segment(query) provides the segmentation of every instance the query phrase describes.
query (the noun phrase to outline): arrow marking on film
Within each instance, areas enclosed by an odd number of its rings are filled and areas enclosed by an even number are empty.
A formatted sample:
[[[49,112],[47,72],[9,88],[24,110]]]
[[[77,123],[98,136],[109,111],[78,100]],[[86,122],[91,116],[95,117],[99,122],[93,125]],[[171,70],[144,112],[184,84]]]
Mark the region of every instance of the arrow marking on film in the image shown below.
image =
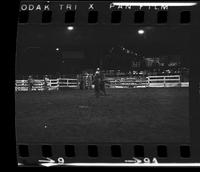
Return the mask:
[[[39,162],[54,163],[55,163],[55,161],[49,158],[46,158],[46,160],[39,160]]]

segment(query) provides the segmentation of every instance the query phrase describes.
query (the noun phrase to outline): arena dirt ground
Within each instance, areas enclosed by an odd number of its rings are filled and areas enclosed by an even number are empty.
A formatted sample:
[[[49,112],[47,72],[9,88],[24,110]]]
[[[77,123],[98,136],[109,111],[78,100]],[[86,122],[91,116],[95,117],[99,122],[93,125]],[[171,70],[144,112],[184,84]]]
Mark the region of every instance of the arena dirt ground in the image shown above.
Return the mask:
[[[78,142],[88,142],[92,143],[107,142],[128,142],[147,143],[160,142],[169,143],[178,142],[182,143],[189,142],[190,138],[189,119],[189,92],[188,88],[139,88],[137,89],[107,89],[108,96],[103,96],[99,98],[96,98],[93,90],[72,90],[41,92],[16,92],[15,97],[15,108],[16,112],[15,116],[16,132],[16,139],[17,143],[55,143]]]

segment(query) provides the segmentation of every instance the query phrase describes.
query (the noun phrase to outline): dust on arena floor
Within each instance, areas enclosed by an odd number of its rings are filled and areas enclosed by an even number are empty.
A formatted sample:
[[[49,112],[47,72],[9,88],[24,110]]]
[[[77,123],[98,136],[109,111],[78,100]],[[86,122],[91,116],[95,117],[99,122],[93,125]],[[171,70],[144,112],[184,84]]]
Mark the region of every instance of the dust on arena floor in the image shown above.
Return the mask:
[[[16,130],[16,139],[17,143],[23,143],[25,142],[32,143],[36,142],[41,143],[53,143],[76,142],[134,142],[142,143],[149,142],[163,142],[167,143],[180,142],[182,143],[190,141],[189,132],[189,99],[189,92],[188,88],[140,88],[136,89],[107,89],[108,96],[103,96],[99,98],[96,98],[93,90],[69,90],[61,91],[39,92],[16,92],[15,97],[15,108],[16,112],[15,116]]]

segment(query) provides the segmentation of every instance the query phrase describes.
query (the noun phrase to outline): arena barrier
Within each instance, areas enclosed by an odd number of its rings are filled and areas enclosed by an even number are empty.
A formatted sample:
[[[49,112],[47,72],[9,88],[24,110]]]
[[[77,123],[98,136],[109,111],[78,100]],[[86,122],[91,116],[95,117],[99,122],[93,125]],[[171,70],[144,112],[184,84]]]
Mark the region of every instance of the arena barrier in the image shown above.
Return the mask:
[[[57,79],[50,79],[48,85],[49,83],[49,90],[58,90],[59,88],[59,80]]]
[[[79,84],[78,80],[76,79],[64,78],[60,78],[58,79],[59,83],[59,88],[78,88]]]
[[[137,79],[129,77],[130,78],[107,78],[107,80],[110,84],[105,85],[109,88],[146,88],[148,85],[148,83],[146,79]]]
[[[180,75],[172,75],[170,76],[148,76],[147,79],[148,83],[148,87],[180,87],[182,86],[181,82]],[[185,84],[184,85],[185,87]]]
[[[16,80],[15,83],[15,91],[28,91],[28,81],[26,80]],[[35,80],[34,81],[34,85],[33,83],[32,91],[43,91],[44,89],[44,80],[37,79]],[[58,79],[51,79],[47,82],[48,90],[58,90],[59,88],[59,83]]]
[[[189,82],[181,82],[181,87],[189,87]]]
[[[149,76],[144,79],[139,79],[131,78],[107,78],[107,80],[111,83],[106,86],[109,88],[139,88],[156,87],[189,87],[189,82],[181,82],[180,75],[170,75],[168,76]]]
[[[16,80],[15,83],[15,91],[28,91],[27,80]]]
[[[181,82],[180,77],[180,75],[173,75],[169,76],[149,76],[144,79],[137,79],[129,77],[130,78],[112,77],[106,78],[107,81],[106,86],[108,88],[138,88],[157,87],[189,87],[189,82]],[[79,83],[78,79],[64,78],[60,78],[56,79],[50,79],[48,82],[48,90],[59,90],[59,88],[79,88]],[[28,85],[27,80],[16,80],[15,83],[15,91],[28,91]],[[44,89],[44,80],[41,80],[37,79],[39,80],[34,80],[34,85],[32,89],[34,91],[43,91]],[[94,85],[92,85],[92,88],[94,88]]]

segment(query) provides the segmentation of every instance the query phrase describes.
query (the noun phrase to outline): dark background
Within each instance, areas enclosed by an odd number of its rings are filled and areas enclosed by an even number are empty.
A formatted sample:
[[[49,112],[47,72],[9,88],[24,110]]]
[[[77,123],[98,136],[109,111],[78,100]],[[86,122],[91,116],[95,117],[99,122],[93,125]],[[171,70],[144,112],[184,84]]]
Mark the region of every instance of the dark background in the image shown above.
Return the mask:
[[[68,31],[66,26],[30,26],[18,26],[18,33],[17,44],[18,42],[16,61],[16,75],[39,74],[54,74],[79,73],[85,69],[91,69],[95,70],[96,67],[100,66],[107,69],[115,69],[130,70],[131,60],[136,59],[134,60],[151,57],[156,57],[169,56],[172,60],[174,55],[180,57],[180,62],[182,66],[189,67],[189,60],[192,56],[188,52],[188,41],[190,41],[191,36],[189,32],[184,28],[175,27],[171,28],[159,27],[161,28],[151,27],[128,27],[124,28],[123,26],[75,26],[73,31]],[[122,46],[139,54],[137,57],[133,54],[126,54],[120,50]],[[144,35],[138,35],[138,29],[144,29]],[[69,52],[74,52],[70,56]],[[59,51],[55,50],[59,47]]]

